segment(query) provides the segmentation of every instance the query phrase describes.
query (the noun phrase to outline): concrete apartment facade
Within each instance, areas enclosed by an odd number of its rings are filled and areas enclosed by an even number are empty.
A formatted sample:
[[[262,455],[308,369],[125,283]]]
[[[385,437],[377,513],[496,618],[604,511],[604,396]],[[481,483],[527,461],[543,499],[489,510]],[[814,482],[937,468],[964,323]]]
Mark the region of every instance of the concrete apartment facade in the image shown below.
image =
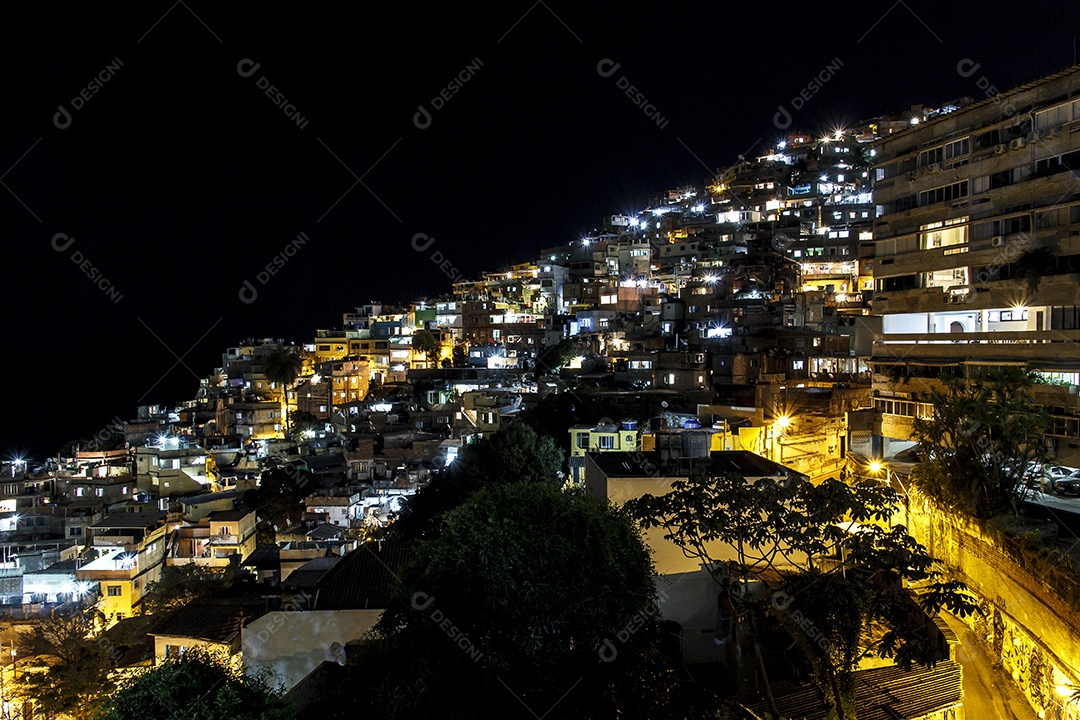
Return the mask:
[[[1045,383],[1037,387],[1037,399],[1055,416],[1050,439],[1059,459],[1066,464],[1080,464],[1080,346],[1080,182],[1080,65],[928,120],[912,119],[911,127],[875,142],[875,238],[873,313],[881,318],[881,330],[872,346],[873,388],[884,445],[909,439],[913,418],[930,410],[917,400],[946,370],[968,375],[988,367],[1015,366],[1038,372]]]

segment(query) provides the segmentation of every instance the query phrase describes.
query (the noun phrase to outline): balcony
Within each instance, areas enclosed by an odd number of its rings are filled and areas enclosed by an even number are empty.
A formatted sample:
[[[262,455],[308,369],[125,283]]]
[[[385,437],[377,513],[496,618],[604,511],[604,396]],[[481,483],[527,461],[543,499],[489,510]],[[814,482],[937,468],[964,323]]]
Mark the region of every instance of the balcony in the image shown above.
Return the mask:
[[[885,335],[873,342],[873,359],[892,359],[896,360],[921,358],[992,363],[1001,362],[1020,364],[1028,362],[1051,362],[1058,364],[1064,362],[1080,366],[1080,361],[1075,352],[1076,345],[1080,340],[1080,330],[1026,331],[993,332],[895,334]]]

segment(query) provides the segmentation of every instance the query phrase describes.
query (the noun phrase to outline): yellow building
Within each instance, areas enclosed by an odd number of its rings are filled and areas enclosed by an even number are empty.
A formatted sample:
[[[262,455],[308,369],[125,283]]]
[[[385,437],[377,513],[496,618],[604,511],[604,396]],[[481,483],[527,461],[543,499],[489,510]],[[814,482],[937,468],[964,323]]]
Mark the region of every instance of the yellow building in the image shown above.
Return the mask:
[[[641,449],[641,435],[637,428],[637,421],[631,420],[624,420],[618,425],[609,420],[602,420],[600,424],[595,426],[585,425],[572,426],[569,431],[571,435],[571,456],[583,456],[588,452],[610,452],[614,451],[631,452]]]
[[[589,452],[638,452],[641,448],[641,434],[637,428],[637,420],[624,420],[618,425],[608,419],[604,419],[597,426],[585,425],[578,425],[570,428],[571,442],[571,455],[569,459],[570,481],[579,485],[584,482],[584,455]]]
[[[206,567],[219,569],[227,566],[234,555],[242,560],[254,551],[256,544],[256,517],[253,511],[226,510],[212,512],[192,525],[177,527],[170,538],[166,564],[179,566],[192,563]]]
[[[167,531],[166,512],[121,512],[114,513],[87,529],[89,547],[96,551],[96,558],[76,570],[78,580],[99,584],[100,594],[98,606],[111,623],[132,615],[141,602],[150,583],[159,580],[165,560]]]

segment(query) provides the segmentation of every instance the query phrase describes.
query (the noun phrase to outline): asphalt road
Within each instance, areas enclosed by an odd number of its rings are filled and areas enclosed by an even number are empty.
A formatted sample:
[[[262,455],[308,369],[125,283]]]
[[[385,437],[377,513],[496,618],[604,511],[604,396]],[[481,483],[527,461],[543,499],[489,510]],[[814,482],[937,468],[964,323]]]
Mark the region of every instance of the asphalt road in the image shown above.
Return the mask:
[[[973,633],[965,623],[944,611],[942,615],[946,622],[956,633],[960,641],[956,651],[956,659],[963,667],[963,677],[965,717],[971,720],[1038,720],[1036,713],[1024,696],[1000,666],[994,666],[988,655],[977,642]]]

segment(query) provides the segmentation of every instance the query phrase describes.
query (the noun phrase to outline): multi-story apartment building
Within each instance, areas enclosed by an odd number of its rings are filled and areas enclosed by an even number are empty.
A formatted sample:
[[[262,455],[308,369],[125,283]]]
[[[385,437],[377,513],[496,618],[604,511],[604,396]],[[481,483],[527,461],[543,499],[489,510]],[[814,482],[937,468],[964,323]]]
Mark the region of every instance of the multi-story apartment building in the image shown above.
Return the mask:
[[[173,435],[158,435],[142,446],[135,449],[135,464],[137,485],[139,489],[155,496],[164,496],[183,492],[204,491],[211,483],[208,468],[208,456],[206,450],[188,437]],[[105,502],[115,502],[105,497]],[[76,493],[75,498],[84,497]],[[121,482],[120,489],[125,489]]]
[[[125,512],[112,514],[88,529],[88,543],[97,554],[96,558],[82,565],[76,572],[78,580],[100,584],[99,608],[108,618],[117,620],[129,617],[140,604],[149,584],[158,580],[165,562],[167,528],[165,512]]]
[[[874,313],[881,316],[881,332],[873,347],[876,404],[882,415],[881,436],[907,439],[914,415],[927,411],[915,397],[945,371],[973,372],[986,367],[1006,365],[1025,367],[1053,383],[1038,387],[1038,396],[1056,418],[1051,435],[1058,458],[1080,460],[1080,405],[1076,399],[1080,376],[1080,276],[1080,186],[1075,178],[1080,165],[1080,67],[1074,67],[924,122],[914,117],[909,128],[876,143]]]
[[[178,526],[172,532],[168,541],[166,565],[181,565],[192,563],[209,568],[224,568],[231,562],[230,557],[245,558],[254,551],[256,544],[256,514],[249,510],[222,510],[211,512],[194,524]]]

